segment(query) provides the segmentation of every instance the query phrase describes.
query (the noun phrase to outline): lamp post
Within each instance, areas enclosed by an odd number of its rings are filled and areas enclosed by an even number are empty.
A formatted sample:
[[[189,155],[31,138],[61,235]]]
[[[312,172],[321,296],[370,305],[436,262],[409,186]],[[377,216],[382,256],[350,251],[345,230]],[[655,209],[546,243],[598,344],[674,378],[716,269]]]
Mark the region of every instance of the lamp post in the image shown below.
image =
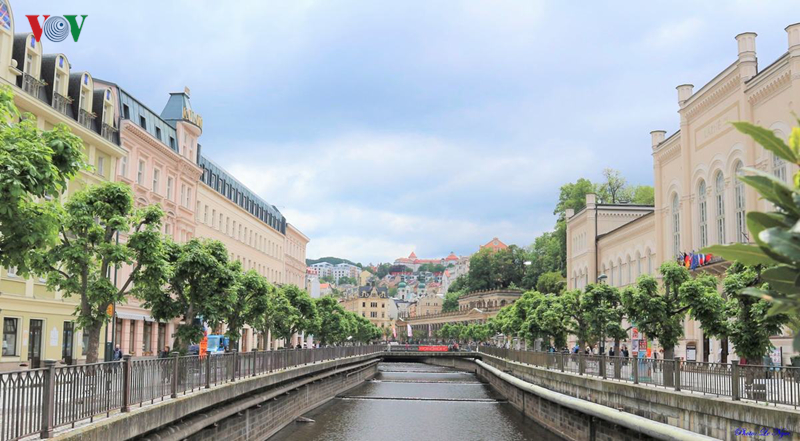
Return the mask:
[[[601,330],[600,353],[605,355],[605,324],[601,323],[600,332]],[[602,285],[605,284],[608,277],[605,273],[601,273],[597,278],[597,282]]]

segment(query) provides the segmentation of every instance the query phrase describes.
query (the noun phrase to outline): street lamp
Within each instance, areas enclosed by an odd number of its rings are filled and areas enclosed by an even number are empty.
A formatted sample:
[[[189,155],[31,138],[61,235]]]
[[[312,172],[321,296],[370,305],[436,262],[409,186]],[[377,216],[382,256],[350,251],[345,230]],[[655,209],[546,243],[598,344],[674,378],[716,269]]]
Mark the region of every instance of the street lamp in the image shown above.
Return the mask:
[[[605,283],[608,277],[605,273],[601,273],[597,278],[598,283],[603,284]]]

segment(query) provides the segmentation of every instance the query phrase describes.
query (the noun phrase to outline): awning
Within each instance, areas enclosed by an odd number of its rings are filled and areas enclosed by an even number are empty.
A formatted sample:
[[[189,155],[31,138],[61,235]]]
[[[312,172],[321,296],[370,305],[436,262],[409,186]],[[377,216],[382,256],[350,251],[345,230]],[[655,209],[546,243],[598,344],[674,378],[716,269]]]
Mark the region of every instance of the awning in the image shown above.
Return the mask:
[[[122,311],[116,311],[116,317],[120,319],[137,320],[142,320],[148,322],[155,322],[152,316],[146,314],[126,312]]]

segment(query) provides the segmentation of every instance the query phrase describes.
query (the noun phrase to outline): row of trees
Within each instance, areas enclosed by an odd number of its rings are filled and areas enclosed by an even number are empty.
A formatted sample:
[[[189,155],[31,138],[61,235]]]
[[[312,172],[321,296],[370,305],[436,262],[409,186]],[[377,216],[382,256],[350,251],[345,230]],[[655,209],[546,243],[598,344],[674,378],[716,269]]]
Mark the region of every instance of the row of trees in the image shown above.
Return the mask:
[[[97,362],[102,328],[109,320],[109,307],[126,301],[127,296],[141,298],[157,320],[184,319],[176,332],[175,348],[183,349],[202,339],[202,322],[214,327],[226,322],[228,336],[236,344],[245,325],[288,339],[295,333],[315,334],[323,343],[337,343],[350,339],[364,342],[379,338],[381,331],[366,319],[345,311],[338,304],[330,306],[328,300],[315,300],[295,286],[275,287],[255,271],[243,271],[240,262],[229,260],[229,253],[221,241],[195,239],[179,245],[161,234],[163,212],[158,205],[135,209],[131,188],[121,182],[88,186],[76,192],[62,205],[59,198],[69,181],[88,167],[83,158],[83,143],[62,124],[46,132],[38,129],[33,114],[19,115],[9,88],[0,89],[0,266],[17,268],[19,274],[45,277],[49,288],[80,299],[75,313],[77,325],[88,336],[87,363]]]
[[[613,340],[615,353],[619,354],[620,342],[625,340],[629,329],[635,326],[650,339],[657,339],[664,350],[666,358],[674,358],[674,348],[683,334],[683,320],[690,318],[699,322],[706,336],[731,340],[739,357],[760,361],[771,347],[770,336],[778,334],[790,318],[785,314],[769,314],[769,303],[741,292],[748,287],[766,287],[757,269],[737,263],[731,265],[722,283],[722,292],[718,288],[719,280],[711,275],[691,276],[688,269],[673,262],[666,262],[659,270],[663,283],[648,275],[641,276],[636,284],[621,290],[607,284],[590,284],[583,290],[572,290],[558,294],[529,291],[513,304],[502,309],[489,323],[492,330],[506,336],[523,338],[530,343],[538,339],[557,348],[566,346],[568,335],[575,335],[581,345],[603,345],[606,340]],[[630,323],[624,328],[622,322]]]

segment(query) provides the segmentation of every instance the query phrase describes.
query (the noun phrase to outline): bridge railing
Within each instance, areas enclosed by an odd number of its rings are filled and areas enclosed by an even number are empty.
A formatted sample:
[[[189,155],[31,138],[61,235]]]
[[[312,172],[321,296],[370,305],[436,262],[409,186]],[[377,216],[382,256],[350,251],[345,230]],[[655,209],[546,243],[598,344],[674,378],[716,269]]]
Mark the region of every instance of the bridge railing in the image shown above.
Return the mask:
[[[99,417],[118,410],[126,413],[132,407],[165,400],[218,385],[289,368],[342,358],[366,355],[386,351],[385,344],[311,349],[297,349],[270,351],[234,352],[216,355],[203,355],[179,356],[177,352],[167,358],[149,359],[136,359],[126,356],[121,361],[57,367],[54,360],[46,360],[44,368],[0,373],[0,441],[13,440],[38,434],[43,438],[49,438],[56,428]]]
[[[677,359],[629,358],[598,355],[528,351],[491,347],[479,347],[481,353],[516,362],[551,370],[598,377],[605,379],[659,387],[731,398],[733,400],[749,400],[771,404],[781,404],[800,407],[800,368],[787,366],[748,365],[688,361]]]

